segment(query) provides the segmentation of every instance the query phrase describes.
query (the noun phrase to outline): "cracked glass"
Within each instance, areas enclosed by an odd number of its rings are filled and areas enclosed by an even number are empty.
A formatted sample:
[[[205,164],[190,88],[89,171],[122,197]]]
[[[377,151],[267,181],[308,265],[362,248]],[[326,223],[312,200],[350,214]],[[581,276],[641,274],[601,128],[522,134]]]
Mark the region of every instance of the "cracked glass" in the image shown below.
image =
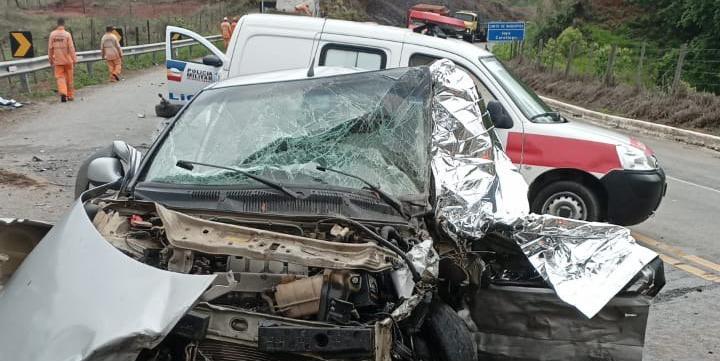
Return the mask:
[[[145,181],[187,185],[244,185],[262,187],[259,183],[240,174],[199,165],[191,171],[174,166],[179,159],[232,167],[266,177],[283,184],[326,185],[360,189],[366,186],[358,180],[334,173],[317,171],[318,166],[332,168],[359,176],[395,196],[426,194],[430,180],[430,142],[432,129],[430,110],[432,82],[428,68],[417,68],[388,70],[293,81],[216,88],[203,91],[177,120],[159,148],[148,170]]]

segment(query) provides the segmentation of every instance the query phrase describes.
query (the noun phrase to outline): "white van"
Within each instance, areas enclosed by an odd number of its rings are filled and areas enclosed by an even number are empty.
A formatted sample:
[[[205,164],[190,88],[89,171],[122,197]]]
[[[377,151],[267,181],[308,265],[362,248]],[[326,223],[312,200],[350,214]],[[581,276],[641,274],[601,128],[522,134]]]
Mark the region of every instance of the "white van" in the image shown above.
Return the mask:
[[[241,17],[225,54],[200,35],[185,29],[169,26],[166,31],[166,54],[168,74],[168,99],[172,104],[183,105],[209,83],[237,76],[281,70],[325,65],[355,67],[371,70],[422,65],[441,58],[450,59],[469,72],[475,80],[492,116],[512,118],[510,129],[497,129],[497,133],[506,152],[518,167],[530,186],[528,196],[532,211],[591,221],[606,221],[623,225],[637,224],[648,218],[658,207],[666,191],[665,175],[654,154],[648,147],[633,138],[594,126],[568,121],[541,101],[534,92],[513,77],[492,54],[471,44],[458,40],[437,38],[414,33],[407,29],[364,23],[296,16],[255,14]],[[193,39],[211,52],[199,62],[178,59],[171,39],[178,36]]]

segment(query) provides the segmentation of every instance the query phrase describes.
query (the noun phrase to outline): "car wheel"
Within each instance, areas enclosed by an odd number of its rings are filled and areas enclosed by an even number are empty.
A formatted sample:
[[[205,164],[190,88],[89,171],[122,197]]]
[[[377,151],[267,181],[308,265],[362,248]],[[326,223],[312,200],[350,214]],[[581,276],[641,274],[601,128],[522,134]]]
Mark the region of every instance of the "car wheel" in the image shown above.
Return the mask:
[[[474,33],[472,33],[470,37],[470,41],[468,42],[472,43],[475,43],[476,41],[476,34]]]
[[[472,334],[465,323],[456,312],[448,305],[442,302],[434,302],[431,307],[422,329],[425,340],[428,340],[427,345],[434,359],[440,361],[477,361],[477,349]]]
[[[600,221],[602,213],[600,201],[596,194],[588,187],[580,183],[573,181],[557,181],[546,186],[540,190],[531,202],[531,208],[534,213],[547,214],[568,218],[589,221]]]

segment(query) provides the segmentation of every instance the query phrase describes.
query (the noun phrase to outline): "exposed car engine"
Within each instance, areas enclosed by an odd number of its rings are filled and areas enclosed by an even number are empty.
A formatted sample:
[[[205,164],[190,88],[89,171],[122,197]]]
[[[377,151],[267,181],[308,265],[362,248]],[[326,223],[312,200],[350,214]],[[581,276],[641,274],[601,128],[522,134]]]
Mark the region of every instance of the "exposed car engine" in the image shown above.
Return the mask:
[[[152,203],[111,201],[102,201],[94,218],[95,227],[115,247],[136,260],[160,269],[187,274],[217,275],[194,308],[180,322],[168,338],[155,350],[149,350],[146,359],[179,360],[275,360],[288,353],[301,353],[310,357],[367,359],[376,355],[378,347],[384,347],[400,359],[423,359],[400,334],[410,339],[421,332],[422,324],[420,314],[430,306],[431,292],[436,281],[438,257],[431,244],[428,232],[405,225],[368,226],[343,218],[323,219],[305,222],[251,219],[225,215],[202,214],[186,215]],[[415,265],[408,267],[400,255],[374,241],[379,235],[403,254],[415,254]],[[421,279],[414,278],[408,269],[418,267],[418,259],[426,263],[420,266]]]

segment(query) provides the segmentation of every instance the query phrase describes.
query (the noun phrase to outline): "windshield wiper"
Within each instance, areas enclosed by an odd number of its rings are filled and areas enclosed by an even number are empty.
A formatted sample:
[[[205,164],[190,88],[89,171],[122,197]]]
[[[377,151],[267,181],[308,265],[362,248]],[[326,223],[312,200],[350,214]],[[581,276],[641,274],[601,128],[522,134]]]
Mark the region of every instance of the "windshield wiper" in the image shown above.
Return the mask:
[[[183,160],[178,160],[175,166],[191,171],[194,169],[194,165],[204,166],[231,171],[245,176],[269,187],[280,191],[296,199],[303,199],[307,197],[304,194],[291,190],[276,182],[267,178],[255,175],[239,169],[217,165],[205,163]]]
[[[356,179],[365,184],[372,190],[377,193],[382,200],[389,205],[399,213],[402,217],[408,219],[409,217],[405,213],[403,209],[402,203],[391,195],[381,190],[379,187],[372,184],[368,181],[358,176],[351,174],[335,169],[321,166],[317,166],[316,169],[323,172],[327,171],[332,172]]]
[[[534,115],[529,119],[531,121],[541,117],[550,116],[555,120],[559,121],[561,119],[560,117],[560,113],[555,111],[550,111],[552,112],[545,112]]]

